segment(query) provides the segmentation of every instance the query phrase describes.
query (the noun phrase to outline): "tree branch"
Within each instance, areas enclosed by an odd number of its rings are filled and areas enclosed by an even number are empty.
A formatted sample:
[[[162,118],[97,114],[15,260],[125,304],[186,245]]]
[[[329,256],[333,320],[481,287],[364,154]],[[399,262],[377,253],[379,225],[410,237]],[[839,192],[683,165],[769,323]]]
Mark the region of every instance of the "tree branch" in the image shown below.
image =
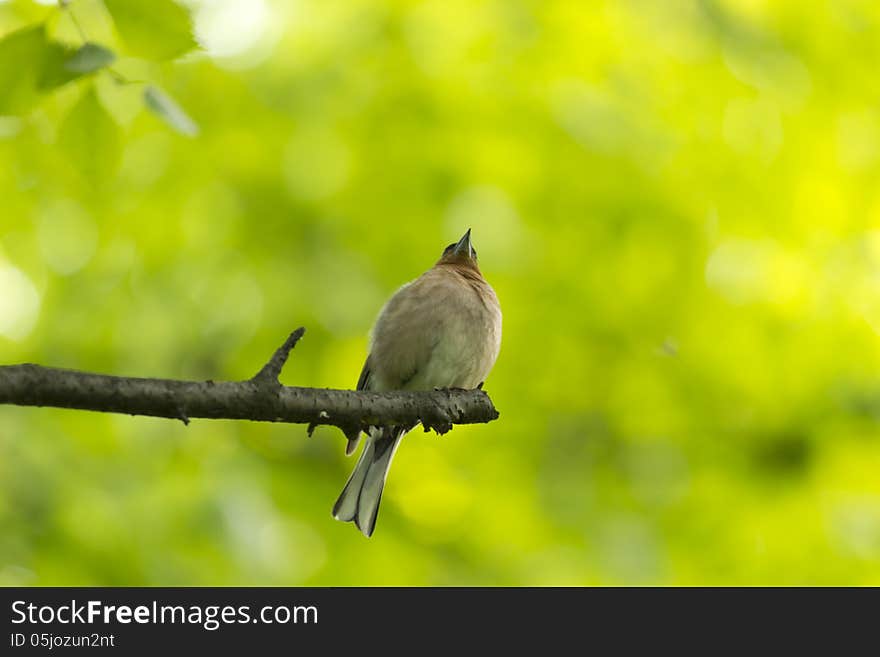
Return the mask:
[[[337,426],[349,437],[372,425],[414,425],[418,423],[441,434],[451,429],[453,424],[485,423],[496,419],[499,415],[487,394],[481,390],[440,390],[421,392],[372,392],[282,386],[278,377],[292,349],[304,334],[305,328],[295,330],[253,378],[244,381],[222,382],[120,377],[28,364],[0,366],[0,403],[27,406],[44,406],[179,419],[188,425],[190,418],[228,419],[309,424],[309,435],[317,425]]]

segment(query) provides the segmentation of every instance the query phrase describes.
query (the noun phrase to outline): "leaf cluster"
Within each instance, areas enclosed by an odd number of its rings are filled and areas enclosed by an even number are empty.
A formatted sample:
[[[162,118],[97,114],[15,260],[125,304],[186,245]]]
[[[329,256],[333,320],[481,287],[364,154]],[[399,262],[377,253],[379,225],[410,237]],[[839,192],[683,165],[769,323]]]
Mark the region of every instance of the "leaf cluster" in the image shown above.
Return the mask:
[[[169,94],[151,81],[130,80],[113,66],[122,59],[137,59],[156,64],[176,59],[197,48],[191,17],[187,9],[172,0],[152,0],[148,3],[131,0],[104,0],[90,4],[89,17],[98,16],[110,23],[117,42],[114,47],[88,39],[89,27],[77,17],[79,2],[62,2],[44,19],[11,32],[0,39],[0,115],[24,116],[30,113],[59,88],[78,80],[90,80],[98,75],[108,75],[118,84],[142,84],[142,105],[162,120],[172,129],[186,136],[198,134],[198,126]],[[68,122],[73,128],[73,140],[79,139],[86,128],[95,127],[96,138],[106,140],[108,133],[114,132],[113,120],[95,93],[93,84],[89,84],[80,101],[71,111]],[[64,42],[53,35],[55,25],[64,18],[73,23],[80,39],[79,43]]]

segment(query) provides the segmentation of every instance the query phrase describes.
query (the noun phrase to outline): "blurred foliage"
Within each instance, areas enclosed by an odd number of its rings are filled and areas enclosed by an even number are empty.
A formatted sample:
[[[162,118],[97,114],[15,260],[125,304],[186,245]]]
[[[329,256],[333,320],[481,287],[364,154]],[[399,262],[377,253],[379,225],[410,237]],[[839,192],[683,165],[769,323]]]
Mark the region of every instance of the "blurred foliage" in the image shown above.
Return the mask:
[[[43,409],[0,407],[0,583],[7,584],[832,584],[880,584],[880,127],[880,6],[868,0],[804,3],[793,0],[702,1],[432,0],[193,0],[188,3],[75,0],[66,8],[23,1],[0,2],[0,359],[141,376],[231,379],[252,375],[293,327],[309,327],[281,378],[290,385],[353,387],[367,349],[367,332],[385,297],[430,266],[443,247],[470,225],[485,273],[506,311],[502,355],[486,386],[503,415],[490,425],[458,427],[444,439],[414,431],[395,460],[374,539],[330,518],[330,508],[351,467],[338,431],[240,422],[172,421]]]

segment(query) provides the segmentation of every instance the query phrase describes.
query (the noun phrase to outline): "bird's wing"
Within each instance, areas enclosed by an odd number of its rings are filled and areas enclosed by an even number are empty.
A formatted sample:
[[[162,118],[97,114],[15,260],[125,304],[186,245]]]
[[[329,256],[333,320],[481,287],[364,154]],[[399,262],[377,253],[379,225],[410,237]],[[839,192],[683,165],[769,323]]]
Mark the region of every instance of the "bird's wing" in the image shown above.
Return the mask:
[[[371,373],[370,357],[368,357],[363,366],[359,379],[357,383],[356,390],[360,391],[368,389]]]
[[[382,389],[402,390],[419,389],[419,374],[430,360],[434,349],[442,336],[446,302],[445,293],[435,277],[427,273],[415,281],[404,286],[391,298],[383,309],[374,328],[371,355],[374,384]]]
[[[356,390],[361,391],[369,389],[370,378],[372,370],[370,357],[368,356],[363,367],[357,383]],[[355,433],[347,434],[348,441],[345,452],[347,456],[351,455],[356,449],[360,438],[360,430]]]

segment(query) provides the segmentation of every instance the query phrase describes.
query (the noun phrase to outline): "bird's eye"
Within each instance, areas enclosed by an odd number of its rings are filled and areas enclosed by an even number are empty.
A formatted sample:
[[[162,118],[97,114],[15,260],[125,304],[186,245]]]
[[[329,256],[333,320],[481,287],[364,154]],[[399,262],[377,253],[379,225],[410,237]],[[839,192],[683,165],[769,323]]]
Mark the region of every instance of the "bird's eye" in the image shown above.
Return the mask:
[[[477,254],[476,250],[472,247],[471,248],[471,255],[474,260],[477,260]]]

